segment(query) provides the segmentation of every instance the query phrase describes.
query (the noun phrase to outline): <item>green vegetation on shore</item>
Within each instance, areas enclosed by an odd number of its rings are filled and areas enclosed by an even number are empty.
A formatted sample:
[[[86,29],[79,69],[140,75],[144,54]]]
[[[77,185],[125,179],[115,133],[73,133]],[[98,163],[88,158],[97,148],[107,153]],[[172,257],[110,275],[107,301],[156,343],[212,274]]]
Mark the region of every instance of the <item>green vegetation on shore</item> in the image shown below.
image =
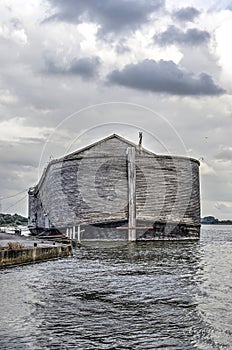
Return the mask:
[[[20,225],[27,226],[28,222],[28,220],[27,218],[22,216],[18,214],[12,214],[14,215],[8,214],[6,214],[0,213],[0,226],[18,226]]]
[[[228,225],[232,225],[232,220],[220,220],[216,218],[213,216],[208,216],[201,219],[201,221],[202,224],[211,224]]]

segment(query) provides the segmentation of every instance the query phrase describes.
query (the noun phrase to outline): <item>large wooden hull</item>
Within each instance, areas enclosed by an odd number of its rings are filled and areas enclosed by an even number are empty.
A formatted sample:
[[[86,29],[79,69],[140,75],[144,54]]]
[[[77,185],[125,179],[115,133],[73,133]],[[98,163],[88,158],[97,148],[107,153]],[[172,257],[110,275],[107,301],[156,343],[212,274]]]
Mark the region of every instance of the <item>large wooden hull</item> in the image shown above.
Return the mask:
[[[80,225],[88,228],[88,239],[109,235],[106,229],[115,229],[111,236],[117,239],[128,239],[128,232],[118,231],[113,225],[117,222],[127,222],[130,216],[130,192],[128,188],[129,181],[128,160],[127,156],[128,144],[119,138],[113,137],[90,148],[65,157],[59,160],[51,161],[36,187],[29,190],[29,220],[33,226],[44,229],[49,224],[60,229]],[[149,152],[135,149],[135,174],[134,213],[136,222],[148,223],[153,228],[144,231],[136,229],[136,239],[168,239],[186,237],[197,240],[200,230],[200,203],[199,180],[199,162],[193,159],[184,157],[158,156]],[[96,234],[101,225],[101,234]]]

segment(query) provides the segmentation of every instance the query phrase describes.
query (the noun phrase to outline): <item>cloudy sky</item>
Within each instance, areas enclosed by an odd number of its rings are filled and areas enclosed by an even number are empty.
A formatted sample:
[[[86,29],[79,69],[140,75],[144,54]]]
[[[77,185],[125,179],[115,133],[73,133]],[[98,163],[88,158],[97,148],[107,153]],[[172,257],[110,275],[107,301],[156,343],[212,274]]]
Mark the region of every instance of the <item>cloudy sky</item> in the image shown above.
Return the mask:
[[[0,185],[1,211],[13,213],[17,212],[27,216],[26,188],[35,184],[49,159],[56,158],[112,133],[118,133],[134,142],[138,142],[138,131],[143,131],[144,146],[156,153],[165,154],[187,155],[201,160],[202,215],[213,215],[221,219],[232,218],[232,52],[231,43],[232,21],[232,1],[198,0],[39,0],[1,0],[0,5],[0,152]]]

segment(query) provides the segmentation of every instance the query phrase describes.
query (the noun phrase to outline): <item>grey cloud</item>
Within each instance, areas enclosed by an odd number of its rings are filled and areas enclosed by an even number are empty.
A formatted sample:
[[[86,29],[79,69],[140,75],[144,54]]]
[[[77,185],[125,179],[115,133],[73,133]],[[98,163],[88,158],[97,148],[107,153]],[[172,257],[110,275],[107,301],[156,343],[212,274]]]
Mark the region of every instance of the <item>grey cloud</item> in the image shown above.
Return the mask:
[[[123,54],[127,53],[131,51],[129,47],[126,44],[124,39],[120,40],[117,44],[115,48],[115,51],[119,54]]]
[[[4,164],[4,167],[13,166],[23,166],[38,167],[40,157],[40,153],[42,152],[44,141],[40,139],[34,138],[26,138],[18,142],[14,142],[10,143],[5,141],[0,141],[1,159],[1,163]]]
[[[188,29],[187,31],[183,31],[176,27],[177,26],[172,25],[167,28],[167,30],[159,34],[155,35],[154,36],[153,38],[155,43],[162,45],[160,46],[164,46],[172,44],[180,44],[188,46],[195,46],[200,45],[209,41],[210,37],[210,34],[206,31],[199,30],[195,28]]]
[[[222,203],[216,203],[215,206],[215,208],[221,211],[223,211],[227,209],[231,209],[229,208],[224,204]]]
[[[85,58],[75,59],[72,61],[70,66],[68,70],[68,73],[72,74],[76,74],[88,79],[93,77],[97,75],[97,72],[100,65],[100,59],[97,57],[93,57],[89,58]]]
[[[217,160],[226,161],[232,161],[232,148],[226,148],[222,150],[218,153],[217,154],[215,157]]]
[[[43,146],[43,144],[39,145],[37,143],[28,145],[27,143],[20,143],[8,142],[0,141],[1,161],[2,166],[0,168],[0,191],[1,197],[6,197],[11,195],[28,189],[29,185],[36,183],[37,181],[38,172],[37,169],[39,161],[39,156]],[[7,210],[7,208],[14,204],[26,196],[26,190],[25,192],[15,197],[1,201],[3,211]],[[24,202],[20,201],[19,205],[12,208],[12,211],[17,211],[21,212],[21,210],[25,211],[26,215],[27,198],[25,198]],[[25,206],[25,210],[22,206],[22,202]]]
[[[222,213],[220,214],[225,214],[229,213],[227,214],[231,215],[231,208],[230,204],[231,202],[229,199],[228,204],[228,205],[223,204],[225,203],[216,203],[215,206],[216,209]]]
[[[195,75],[180,68],[172,61],[167,61],[161,60],[157,62],[153,60],[147,59],[136,64],[127,64],[121,71],[115,70],[108,75],[108,82],[114,84],[141,90],[162,93],[178,95],[193,95],[197,96],[204,95],[220,95],[226,91],[215,84],[211,76],[202,72],[200,75]]]
[[[58,11],[44,21],[61,21],[75,23],[80,23],[84,21],[96,22],[100,27],[98,35],[102,37],[108,34],[113,34],[135,30],[145,23],[149,22],[151,14],[164,6],[164,0],[109,0],[105,1],[99,0],[71,0],[67,1],[61,0],[49,0],[50,4]]]
[[[200,11],[193,7],[186,7],[178,10],[173,13],[173,18],[181,22],[191,22],[197,17],[200,15]]]
[[[88,79],[93,78],[98,75],[98,70],[100,66],[100,60],[98,57],[94,56],[95,57],[87,57],[76,59],[78,58],[74,58],[69,65],[66,66],[66,67],[58,65],[54,60],[47,58],[45,58],[46,70],[47,73],[56,74],[74,75],[78,75],[82,77],[84,79]]]
[[[23,26],[21,22],[18,18],[14,17],[10,19],[10,22],[12,26],[16,29],[22,29],[23,27]]]

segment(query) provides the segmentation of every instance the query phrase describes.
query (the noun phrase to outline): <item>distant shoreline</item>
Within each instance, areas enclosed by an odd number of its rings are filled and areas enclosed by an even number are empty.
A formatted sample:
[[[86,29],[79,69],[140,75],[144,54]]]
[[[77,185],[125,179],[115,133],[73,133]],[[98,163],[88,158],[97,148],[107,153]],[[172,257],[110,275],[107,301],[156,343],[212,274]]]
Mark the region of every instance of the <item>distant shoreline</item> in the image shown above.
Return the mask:
[[[232,225],[232,220],[228,219],[229,220],[220,220],[212,216],[208,216],[201,219],[201,224],[212,225]]]
[[[201,225],[223,225],[223,226],[227,225],[229,225],[227,226],[232,225],[232,221],[229,223],[220,223],[222,222],[216,223],[201,223]]]

